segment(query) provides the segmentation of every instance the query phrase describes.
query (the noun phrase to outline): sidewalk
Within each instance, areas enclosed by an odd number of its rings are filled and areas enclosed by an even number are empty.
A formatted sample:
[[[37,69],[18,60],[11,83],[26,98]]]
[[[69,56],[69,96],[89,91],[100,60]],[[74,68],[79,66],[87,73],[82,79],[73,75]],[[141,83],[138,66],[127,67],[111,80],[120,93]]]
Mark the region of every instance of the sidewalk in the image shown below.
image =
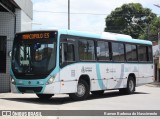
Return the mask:
[[[155,87],[160,87],[160,82],[151,82],[153,83],[146,84],[146,86]]]

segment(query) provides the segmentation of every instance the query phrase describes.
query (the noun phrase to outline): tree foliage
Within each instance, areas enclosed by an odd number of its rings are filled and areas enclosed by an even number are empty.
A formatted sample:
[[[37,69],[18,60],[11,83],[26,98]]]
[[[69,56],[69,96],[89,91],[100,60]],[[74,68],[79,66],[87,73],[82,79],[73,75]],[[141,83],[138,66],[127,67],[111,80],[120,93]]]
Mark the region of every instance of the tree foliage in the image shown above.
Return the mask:
[[[148,32],[140,34],[139,38],[142,39],[147,39],[147,38],[152,41],[157,41],[158,39],[158,32],[160,32],[160,17],[157,17],[153,19],[149,25],[148,23],[148,26],[144,29]]]
[[[146,38],[146,35],[143,35],[147,33],[147,29],[148,25],[152,23],[152,20],[156,18],[156,14],[152,13],[152,11],[151,10],[147,8],[143,8],[143,6],[139,3],[128,3],[130,4],[125,4],[120,7],[117,8],[109,14],[106,18],[106,24],[105,31],[107,32],[120,33],[130,35],[134,38],[140,38],[138,37],[145,38]]]

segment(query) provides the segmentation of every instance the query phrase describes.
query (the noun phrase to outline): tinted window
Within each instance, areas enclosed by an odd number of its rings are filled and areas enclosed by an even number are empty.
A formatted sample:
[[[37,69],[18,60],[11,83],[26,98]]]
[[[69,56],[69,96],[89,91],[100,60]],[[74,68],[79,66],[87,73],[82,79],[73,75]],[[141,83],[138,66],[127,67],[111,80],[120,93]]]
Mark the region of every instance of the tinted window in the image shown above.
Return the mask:
[[[147,61],[147,54],[146,56],[147,52],[146,54],[147,49],[146,51],[146,46],[140,45],[138,47],[138,55],[139,61]]]
[[[95,52],[94,45],[94,41],[90,40],[88,40],[80,39],[79,42],[79,56],[80,60],[95,60]]]
[[[122,43],[112,43],[112,55],[113,53],[112,57],[114,61],[124,61],[124,44]]]
[[[74,45],[70,43],[61,43],[61,54],[60,58],[61,56],[61,61],[62,63],[66,62],[70,62],[75,60],[74,51]]]
[[[67,38],[70,36],[61,36],[60,52],[60,61],[61,65],[65,65],[63,66],[67,65],[67,64],[72,62],[75,61],[75,39],[73,38]]]
[[[137,52],[136,45],[126,44],[126,57],[127,61],[137,61]]]
[[[44,39],[40,39],[38,41],[40,42],[36,43],[35,42],[35,41],[28,40],[26,41],[17,38],[14,42],[13,52],[12,61],[12,67],[14,72],[18,74],[23,73],[39,74],[45,74],[45,75],[49,73],[55,67],[56,63],[56,42],[53,38],[49,39],[45,39],[47,41],[43,42]]]
[[[100,41],[99,41],[97,43],[97,56],[98,60],[109,60],[109,47],[108,42]]]
[[[152,50],[152,46],[148,46],[147,49],[148,47],[148,54],[147,52],[148,56],[148,61],[153,61]]]

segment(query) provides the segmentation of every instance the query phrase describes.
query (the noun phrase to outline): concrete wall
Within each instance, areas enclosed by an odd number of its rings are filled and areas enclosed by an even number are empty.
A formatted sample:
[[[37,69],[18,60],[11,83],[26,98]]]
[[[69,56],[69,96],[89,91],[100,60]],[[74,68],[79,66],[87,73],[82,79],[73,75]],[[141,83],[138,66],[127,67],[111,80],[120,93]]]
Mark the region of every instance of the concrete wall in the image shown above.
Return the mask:
[[[32,2],[29,0],[15,0],[20,7],[21,9],[16,8],[15,12],[15,16],[12,14],[8,12],[0,12],[0,36],[6,36],[7,38],[7,45],[6,62],[6,73],[0,73],[0,93],[3,92],[9,92],[10,90],[10,72],[9,74],[10,66],[10,57],[8,56],[8,52],[12,50],[13,40],[14,40],[14,36],[16,32],[27,31],[32,29],[32,16],[33,18],[32,9]],[[0,63],[4,63],[2,62],[0,61]],[[16,28],[15,26],[16,24]]]
[[[0,12],[0,36],[7,36],[7,53],[12,49],[12,45],[14,36],[14,27],[15,19],[13,15],[7,12]],[[6,73],[0,73],[0,92],[9,92],[10,90],[10,82],[9,77],[10,79],[9,73],[10,63],[10,59],[6,53],[7,64],[6,62]],[[3,63],[2,61],[1,63]]]
[[[32,28],[32,19],[26,15],[24,11],[19,9],[16,9],[16,32],[26,31],[30,31]]]
[[[33,19],[33,4],[31,0],[14,0],[18,5],[20,8],[21,9],[24,11],[27,16],[31,19]]]
[[[24,13],[25,12],[21,10],[21,31],[28,31],[29,29],[29,32],[32,28],[32,20]]]

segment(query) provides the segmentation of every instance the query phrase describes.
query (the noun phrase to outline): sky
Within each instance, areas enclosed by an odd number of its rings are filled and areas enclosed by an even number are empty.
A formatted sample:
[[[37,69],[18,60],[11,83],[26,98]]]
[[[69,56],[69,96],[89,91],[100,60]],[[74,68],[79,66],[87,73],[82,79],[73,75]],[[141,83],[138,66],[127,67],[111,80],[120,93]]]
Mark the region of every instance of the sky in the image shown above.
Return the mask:
[[[124,4],[129,3],[140,3],[142,4],[144,8],[149,8],[155,13],[160,16],[160,8],[157,7],[152,4],[160,4],[160,0],[70,0],[70,14],[71,12],[70,19],[70,29],[72,30],[85,31],[99,33],[103,32],[105,27],[105,19],[115,8],[120,7]],[[68,0],[32,0],[33,4],[33,21],[32,26],[33,30],[54,29],[67,29],[68,27],[68,13],[67,15],[68,9]]]

